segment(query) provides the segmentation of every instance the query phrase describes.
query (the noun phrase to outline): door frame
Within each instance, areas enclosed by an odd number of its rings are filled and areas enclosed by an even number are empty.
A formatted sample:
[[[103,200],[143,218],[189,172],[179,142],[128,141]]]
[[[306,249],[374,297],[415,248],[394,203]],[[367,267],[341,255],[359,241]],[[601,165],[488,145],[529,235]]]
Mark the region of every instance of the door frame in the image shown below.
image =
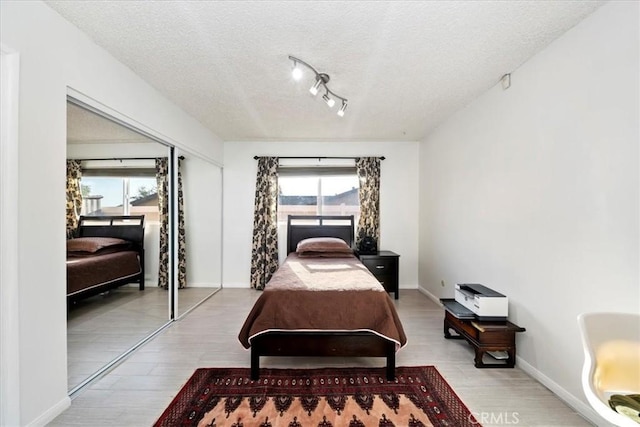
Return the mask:
[[[18,248],[18,186],[19,82],[19,53],[4,44],[0,44],[0,77],[1,93],[0,121],[2,125],[0,135],[0,234],[2,238],[0,242],[0,425],[20,425],[20,374],[19,297]]]

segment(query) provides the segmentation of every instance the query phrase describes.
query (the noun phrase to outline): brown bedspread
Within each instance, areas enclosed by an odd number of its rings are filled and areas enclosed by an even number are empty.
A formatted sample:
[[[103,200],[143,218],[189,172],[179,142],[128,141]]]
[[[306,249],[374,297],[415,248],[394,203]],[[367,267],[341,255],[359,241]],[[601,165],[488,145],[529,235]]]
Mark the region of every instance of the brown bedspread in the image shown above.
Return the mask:
[[[118,252],[99,254],[76,256],[68,256],[67,261],[67,295],[69,296],[92,287],[97,286],[128,277],[133,277],[141,272],[141,268],[137,251],[126,250]]]
[[[252,337],[272,331],[369,331],[395,342],[397,349],[405,345],[407,340],[393,302],[382,286],[356,257],[334,258],[301,258],[295,252],[287,257],[285,262],[274,274],[249,314],[239,334],[239,340],[245,348],[249,348]]]

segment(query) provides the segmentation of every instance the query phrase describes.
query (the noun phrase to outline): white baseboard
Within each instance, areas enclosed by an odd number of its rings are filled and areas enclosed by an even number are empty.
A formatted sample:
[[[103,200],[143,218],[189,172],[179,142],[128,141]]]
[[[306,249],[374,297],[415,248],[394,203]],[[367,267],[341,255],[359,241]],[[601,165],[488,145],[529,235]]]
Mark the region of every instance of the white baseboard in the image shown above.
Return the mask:
[[[241,283],[235,282],[237,283],[232,283],[224,282],[222,286],[224,288],[233,288],[246,289],[250,288],[250,287],[249,283]]]
[[[603,421],[591,407],[575,396],[521,358],[520,356],[516,356],[516,366],[546,387],[580,415],[592,423],[597,426],[603,425]]]
[[[187,287],[188,288],[209,288],[216,289],[221,287],[222,286],[218,283],[203,282],[195,283],[188,282]]]
[[[426,296],[439,306],[442,307],[442,302],[441,304],[440,299],[427,290],[419,286],[418,287],[419,292],[420,292]]]
[[[63,413],[66,409],[70,407],[71,403],[71,398],[67,396],[55,405],[46,411],[37,418],[28,424],[27,427],[43,427],[54,420],[57,416]]]
[[[216,289],[221,287],[220,283],[202,282],[195,282],[197,283],[188,282],[187,288],[212,288]],[[145,288],[157,287],[157,281],[149,281],[145,280]],[[130,283],[123,286],[134,287],[136,288],[140,285],[137,283]],[[248,288],[248,285],[244,286]]]

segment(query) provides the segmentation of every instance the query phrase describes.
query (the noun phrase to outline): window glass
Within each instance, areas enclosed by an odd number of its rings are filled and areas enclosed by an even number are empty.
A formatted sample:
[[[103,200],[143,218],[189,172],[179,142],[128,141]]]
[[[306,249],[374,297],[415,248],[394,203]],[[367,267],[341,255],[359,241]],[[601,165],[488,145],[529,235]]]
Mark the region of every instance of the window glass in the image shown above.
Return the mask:
[[[81,183],[83,202],[81,214],[90,216],[133,215],[145,215],[145,221],[157,222],[159,217],[158,212],[158,200],[156,179],[151,177],[125,177],[103,176],[82,176]]]
[[[350,174],[326,175],[313,176],[308,174],[300,175],[283,174],[278,178],[279,189],[278,222],[286,222],[288,215],[354,215],[356,223],[360,212],[358,192],[359,181],[355,173]]]
[[[134,178],[129,178],[130,194],[129,202],[130,208],[130,215],[145,215],[145,220],[148,222],[158,222],[159,220],[157,182],[156,178],[143,177],[138,177]]]

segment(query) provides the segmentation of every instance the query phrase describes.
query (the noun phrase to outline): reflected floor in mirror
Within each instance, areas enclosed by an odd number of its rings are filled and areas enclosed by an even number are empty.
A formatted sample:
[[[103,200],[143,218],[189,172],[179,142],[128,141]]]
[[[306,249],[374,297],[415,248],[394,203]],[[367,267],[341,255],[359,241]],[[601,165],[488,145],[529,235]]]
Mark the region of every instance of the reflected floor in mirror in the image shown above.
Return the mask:
[[[87,378],[163,325],[169,320],[168,299],[168,291],[161,288],[147,285],[144,291],[139,291],[137,285],[124,286],[106,293],[79,301],[68,313],[67,318],[68,382],[68,390],[73,389]],[[179,290],[178,296],[179,304],[179,316],[210,295],[216,289],[208,288],[185,288]]]

